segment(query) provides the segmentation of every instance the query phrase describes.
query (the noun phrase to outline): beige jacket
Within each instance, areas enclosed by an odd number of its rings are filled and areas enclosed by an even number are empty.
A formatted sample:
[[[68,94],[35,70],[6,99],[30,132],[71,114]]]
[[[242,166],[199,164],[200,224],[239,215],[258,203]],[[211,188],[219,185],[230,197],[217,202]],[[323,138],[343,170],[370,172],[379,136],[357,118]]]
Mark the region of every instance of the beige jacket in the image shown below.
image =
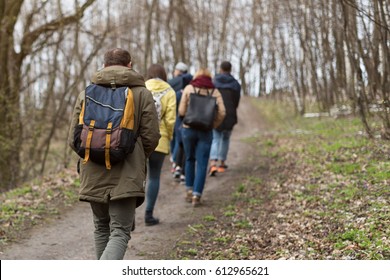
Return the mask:
[[[191,85],[187,85],[184,89],[183,91],[181,100],[179,106],[178,113],[179,111],[179,116],[184,117],[187,111],[188,106],[190,98],[189,98],[191,93],[198,92],[198,90],[201,95],[207,95],[207,94],[209,90],[210,93],[211,89],[200,88],[194,87]],[[216,97],[217,103],[217,113],[214,120],[213,128],[215,128],[219,126],[222,122],[225,117],[226,113],[225,107],[224,104],[221,93],[219,92],[217,88],[215,88],[212,95],[214,97]],[[183,123],[183,127],[188,127],[188,126]]]

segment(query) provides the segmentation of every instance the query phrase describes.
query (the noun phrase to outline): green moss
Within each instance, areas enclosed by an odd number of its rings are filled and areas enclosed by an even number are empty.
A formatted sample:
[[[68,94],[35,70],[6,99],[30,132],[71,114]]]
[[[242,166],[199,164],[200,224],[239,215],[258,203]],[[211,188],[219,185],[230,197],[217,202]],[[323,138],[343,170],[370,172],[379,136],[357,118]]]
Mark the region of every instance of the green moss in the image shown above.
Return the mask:
[[[203,220],[209,222],[216,221],[216,217],[212,215],[207,215],[203,217]]]

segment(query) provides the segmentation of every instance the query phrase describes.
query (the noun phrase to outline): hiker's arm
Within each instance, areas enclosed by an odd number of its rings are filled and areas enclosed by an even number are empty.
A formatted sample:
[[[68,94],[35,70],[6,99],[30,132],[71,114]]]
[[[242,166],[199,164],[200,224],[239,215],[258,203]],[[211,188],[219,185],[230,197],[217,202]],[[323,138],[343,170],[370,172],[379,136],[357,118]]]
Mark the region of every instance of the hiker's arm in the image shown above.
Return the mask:
[[[68,136],[68,143],[71,148],[75,151],[77,152],[75,147],[74,146],[74,133],[75,129],[79,122],[79,116],[81,111],[82,105],[84,98],[84,92],[81,92],[78,97],[73,110],[71,122],[69,129]]]
[[[184,117],[187,111],[188,104],[189,100],[189,94],[191,90],[192,86],[189,85],[183,90],[181,100],[179,106],[178,113],[179,111],[179,117]]]
[[[215,128],[219,126],[222,122],[224,119],[226,115],[226,109],[223,100],[222,96],[218,89],[215,89],[213,93],[213,96],[215,96],[217,100],[217,113],[214,122],[213,127]]]
[[[141,94],[142,94],[141,102],[142,102],[141,106],[142,110],[141,118],[139,126],[139,130],[140,136],[142,140],[142,143],[146,157],[149,157],[152,152],[154,151],[158,144],[160,137],[158,115],[154,104],[154,100],[152,94],[148,90],[144,89]]]
[[[235,101],[236,109],[238,108],[241,96],[241,87],[239,83],[237,81],[237,89],[239,90],[235,91]]]
[[[167,136],[170,141],[173,137],[173,132],[176,119],[176,93],[172,90],[167,93],[165,97],[166,99],[166,109],[164,118],[167,135]]]

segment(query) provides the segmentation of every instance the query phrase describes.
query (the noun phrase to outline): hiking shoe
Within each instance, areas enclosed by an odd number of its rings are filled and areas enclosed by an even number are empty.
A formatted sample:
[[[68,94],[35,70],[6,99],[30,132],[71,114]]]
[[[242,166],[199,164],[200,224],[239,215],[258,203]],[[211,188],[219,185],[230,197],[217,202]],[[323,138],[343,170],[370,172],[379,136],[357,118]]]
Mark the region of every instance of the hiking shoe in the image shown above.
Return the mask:
[[[200,196],[192,196],[192,205],[193,207],[197,207],[201,204],[200,201]]]
[[[214,165],[210,167],[209,172],[209,176],[215,176],[218,171],[218,168]]]
[[[192,190],[186,190],[186,195],[185,200],[190,203],[192,202]]]
[[[225,165],[220,165],[217,170],[218,173],[224,173],[226,170],[227,166]]]

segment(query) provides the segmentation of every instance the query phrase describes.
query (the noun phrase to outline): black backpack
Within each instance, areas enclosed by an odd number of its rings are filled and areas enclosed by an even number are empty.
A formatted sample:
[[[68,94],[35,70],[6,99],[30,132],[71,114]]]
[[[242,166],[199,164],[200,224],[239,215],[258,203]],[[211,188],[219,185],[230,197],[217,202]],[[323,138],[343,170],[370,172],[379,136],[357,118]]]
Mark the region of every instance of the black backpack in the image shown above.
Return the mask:
[[[217,103],[216,98],[212,96],[214,89],[212,89],[210,93],[207,89],[207,95],[201,95],[199,89],[197,92],[194,87],[194,93],[191,93],[190,95],[188,108],[183,120],[183,123],[187,125],[192,128],[200,130],[207,131],[212,130],[215,117],[217,110]]]

